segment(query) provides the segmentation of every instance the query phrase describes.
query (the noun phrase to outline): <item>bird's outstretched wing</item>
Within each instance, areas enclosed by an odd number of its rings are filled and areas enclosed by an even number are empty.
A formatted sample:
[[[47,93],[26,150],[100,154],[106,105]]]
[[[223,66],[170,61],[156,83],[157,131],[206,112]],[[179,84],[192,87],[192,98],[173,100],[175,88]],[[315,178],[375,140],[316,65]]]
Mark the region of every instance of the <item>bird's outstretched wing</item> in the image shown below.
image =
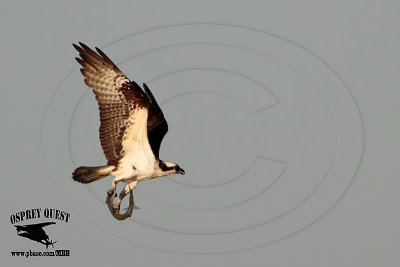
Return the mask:
[[[56,224],[55,222],[46,222],[44,223],[40,223],[32,225],[31,226],[39,227],[42,228],[49,225]]]
[[[31,229],[34,228],[42,228],[49,225],[53,224],[57,224],[54,222],[46,222],[44,223],[33,224],[27,225],[13,225],[15,226],[17,230],[23,230],[31,228]]]
[[[148,111],[150,104],[148,96],[135,82],[131,82],[125,75],[100,49],[96,48],[97,53],[81,42],[80,46],[73,44],[81,58],[76,58],[77,62],[82,65],[81,72],[85,78],[85,82],[93,91],[99,105],[101,125],[100,126],[100,139],[103,151],[107,159],[109,164],[114,164],[125,155],[126,152],[123,146],[129,147],[130,140],[122,140],[127,131],[147,134],[143,129],[147,125]],[[142,138],[142,136],[137,136],[137,138]]]
[[[143,84],[144,90],[150,102],[148,120],[147,125],[148,137],[152,150],[156,158],[159,159],[159,152],[161,143],[168,130],[168,125],[166,121],[162,111],[152,93],[146,84]]]

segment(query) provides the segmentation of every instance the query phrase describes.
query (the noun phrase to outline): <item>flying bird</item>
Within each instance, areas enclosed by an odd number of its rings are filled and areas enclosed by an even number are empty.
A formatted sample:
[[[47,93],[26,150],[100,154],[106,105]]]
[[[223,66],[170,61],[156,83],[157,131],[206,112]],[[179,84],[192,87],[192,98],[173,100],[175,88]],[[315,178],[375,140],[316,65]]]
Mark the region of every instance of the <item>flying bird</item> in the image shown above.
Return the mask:
[[[47,223],[42,223],[26,225],[13,225],[15,226],[17,231],[17,235],[27,238],[40,243],[46,246],[46,250],[50,244],[52,246],[54,247],[54,245],[57,241],[53,242],[42,228],[49,225],[54,224],[56,223],[54,222],[45,222]]]
[[[82,67],[80,71],[84,77],[85,84],[92,89],[98,103],[100,114],[100,124],[99,135],[102,148],[107,161],[106,166],[90,167],[83,166],[76,169],[71,176],[74,180],[85,184],[93,182],[110,175],[114,176],[111,189],[108,190],[106,202],[113,217],[120,220],[124,220],[132,215],[134,204],[132,191],[140,181],[176,174],[185,174],[184,170],[176,163],[164,161],[159,158],[160,145],[168,130],[168,125],[162,111],[152,93],[146,84],[143,84],[143,89],[135,82],[129,80],[126,76],[97,46],[95,51],[79,41],[79,45],[73,44],[80,57],[75,58]],[[125,213],[120,214],[120,206],[123,198],[130,193],[129,206]],[[117,197],[116,188],[119,181],[125,182],[125,187],[120,193],[118,199],[113,201]]]

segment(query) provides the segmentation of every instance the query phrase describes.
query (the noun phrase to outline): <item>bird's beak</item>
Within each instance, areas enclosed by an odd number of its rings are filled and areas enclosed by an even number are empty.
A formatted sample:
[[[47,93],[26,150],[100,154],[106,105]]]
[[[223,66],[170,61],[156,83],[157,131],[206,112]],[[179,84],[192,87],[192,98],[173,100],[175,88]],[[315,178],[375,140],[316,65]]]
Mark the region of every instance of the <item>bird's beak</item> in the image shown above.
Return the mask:
[[[179,174],[184,175],[185,175],[185,171],[181,168],[179,170]]]

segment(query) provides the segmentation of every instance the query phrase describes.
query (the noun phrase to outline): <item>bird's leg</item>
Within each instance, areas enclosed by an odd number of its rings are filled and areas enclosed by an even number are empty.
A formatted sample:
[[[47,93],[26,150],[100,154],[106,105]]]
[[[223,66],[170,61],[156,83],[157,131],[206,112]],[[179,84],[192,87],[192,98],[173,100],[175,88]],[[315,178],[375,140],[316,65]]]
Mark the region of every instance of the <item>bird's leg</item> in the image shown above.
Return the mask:
[[[138,181],[134,181],[127,184],[125,185],[124,189],[120,192],[118,200],[113,204],[114,210],[117,212],[115,213],[119,213],[120,209],[120,204],[121,206],[122,201],[126,195],[134,189],[138,183]],[[129,206],[128,209],[130,208]]]
[[[112,203],[114,202],[114,199],[117,195],[116,191],[117,183],[120,181],[116,181],[114,178],[112,181],[112,188],[107,191],[107,197],[106,202],[108,205],[110,209],[110,204],[112,207]]]
[[[107,204],[109,208],[111,213],[114,213],[114,210],[113,205],[114,199],[117,195],[116,193],[116,189],[118,181],[114,181],[116,180],[114,178],[112,181],[112,188],[107,191],[107,193],[106,204]]]
[[[116,191],[117,183],[120,181],[116,181],[114,178],[112,181],[112,188],[107,191],[107,194],[111,196],[112,197],[116,197],[117,195]]]
[[[110,211],[113,217],[119,220],[123,220],[129,217],[131,217],[133,210],[134,206],[133,191],[132,193],[133,188],[137,185],[138,181],[135,181],[130,183],[125,186],[124,190],[121,191],[119,198],[116,203],[113,203],[114,196],[111,200],[111,194],[108,194],[106,204],[107,202]],[[128,193],[130,193],[129,204],[128,208],[126,212],[122,214],[119,213],[120,209],[120,205],[123,199]]]

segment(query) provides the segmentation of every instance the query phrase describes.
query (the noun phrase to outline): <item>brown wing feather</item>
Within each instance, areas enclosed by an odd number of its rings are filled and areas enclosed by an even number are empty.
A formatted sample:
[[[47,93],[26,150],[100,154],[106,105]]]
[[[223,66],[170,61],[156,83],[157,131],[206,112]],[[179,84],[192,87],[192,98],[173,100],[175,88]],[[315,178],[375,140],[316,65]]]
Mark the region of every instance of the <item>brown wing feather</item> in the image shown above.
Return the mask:
[[[162,111],[152,93],[148,86],[144,83],[143,85],[144,91],[149,99],[150,103],[149,110],[147,125],[148,137],[152,150],[156,158],[159,159],[159,152],[162,140],[168,131],[168,125]]]
[[[134,113],[135,108],[143,108],[148,109],[149,101],[141,89],[137,84],[131,82],[105,54],[100,49],[96,48],[97,53],[82,43],[79,42],[80,46],[73,44],[81,58],[76,58],[79,64],[82,65],[81,72],[85,78],[85,82],[94,92],[99,105],[101,125],[100,126],[100,139],[103,151],[107,159],[109,164],[113,164],[124,156],[125,152],[122,147],[123,136],[128,127],[135,123],[135,118],[130,118]],[[146,127],[145,122],[142,127]]]

